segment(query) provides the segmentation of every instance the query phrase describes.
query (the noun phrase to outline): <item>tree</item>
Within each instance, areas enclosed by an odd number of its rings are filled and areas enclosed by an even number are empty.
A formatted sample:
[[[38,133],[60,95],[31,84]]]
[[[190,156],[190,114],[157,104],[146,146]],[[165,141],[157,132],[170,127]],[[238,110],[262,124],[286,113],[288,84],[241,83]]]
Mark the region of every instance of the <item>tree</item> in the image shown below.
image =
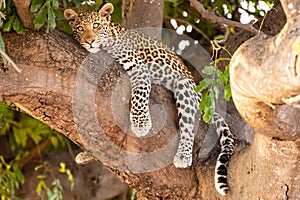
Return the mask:
[[[169,138],[176,138],[176,112],[172,95],[162,88],[155,85],[151,99],[152,104],[161,103],[168,114],[164,127],[158,135],[144,139],[136,138],[126,134],[115,123],[110,102],[115,88],[122,74],[122,69],[114,63],[106,68],[96,89],[94,84],[98,77],[89,76],[100,72],[93,68],[83,68],[95,72],[81,71],[83,75],[78,78],[78,71],[87,54],[70,36],[58,31],[48,34],[30,29],[25,29],[23,36],[13,33],[3,34],[7,52],[22,70],[21,74],[11,69],[7,73],[0,73],[0,101],[13,102],[31,115],[49,125],[69,138],[82,148],[91,152],[95,159],[107,166],[124,181],[139,191],[140,195],[152,199],[255,199],[259,198],[268,199],[297,199],[299,195],[299,127],[298,123],[300,116],[298,105],[299,98],[299,63],[297,59],[299,54],[299,2],[295,0],[281,0],[287,19],[286,25],[276,37],[261,35],[245,42],[235,53],[231,62],[231,78],[233,98],[237,108],[244,118],[253,126],[256,133],[253,144],[243,150],[238,150],[230,163],[229,174],[229,183],[232,193],[227,197],[220,197],[215,190],[213,184],[214,165],[216,156],[212,156],[200,165],[197,161],[197,154],[204,138],[207,126],[203,123],[200,127],[195,141],[194,160],[193,166],[188,169],[177,169],[171,164],[163,168],[144,173],[138,173],[130,170],[129,164],[135,163],[143,167],[138,156],[134,162],[126,162],[127,154],[122,154],[123,150],[136,153],[154,151],[169,143]],[[127,27],[161,26],[163,0],[152,3],[145,1],[123,1],[123,19]],[[275,20],[283,25],[283,12],[280,8],[280,2],[275,0],[275,6],[279,11],[268,14],[271,22],[266,19],[266,25],[279,32],[281,24],[273,24]],[[228,49],[233,52],[246,40],[251,36],[244,32],[239,40],[228,38]],[[29,9],[29,1],[15,1],[19,16],[26,26],[32,26],[20,12]],[[83,92],[92,87],[96,93],[84,93],[96,97],[92,104],[86,107],[80,107],[88,102],[84,98],[80,99],[77,92]],[[104,134],[96,134],[94,124],[94,108]],[[104,55],[100,57],[103,65],[113,62]],[[128,88],[125,81],[118,95],[122,96]],[[74,113],[74,97],[76,97],[76,103],[81,109]],[[76,127],[76,123],[83,118],[86,123],[82,126]],[[173,156],[162,154],[167,161]],[[191,1],[192,5],[197,8],[197,1]],[[94,58],[84,61],[92,64]],[[81,90],[75,90],[79,83],[84,84],[79,86]],[[237,127],[232,132],[238,132],[241,126]],[[244,144],[240,142],[238,146],[242,149]],[[147,19],[140,20],[141,15]],[[126,170],[121,171],[116,166]],[[23,15],[27,16],[32,14],[28,13]],[[158,167],[162,163],[156,163]]]

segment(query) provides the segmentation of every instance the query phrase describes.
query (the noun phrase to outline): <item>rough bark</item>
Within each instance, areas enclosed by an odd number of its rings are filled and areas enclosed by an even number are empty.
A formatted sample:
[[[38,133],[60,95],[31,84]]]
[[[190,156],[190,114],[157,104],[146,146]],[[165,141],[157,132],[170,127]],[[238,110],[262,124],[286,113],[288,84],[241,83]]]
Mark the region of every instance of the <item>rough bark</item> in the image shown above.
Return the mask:
[[[156,1],[152,0],[139,1],[135,0],[124,0],[122,6],[122,25],[130,29],[134,28],[143,27],[162,27],[163,11],[164,2],[165,1],[161,0]]]
[[[57,31],[48,35],[44,33],[25,29],[24,35],[18,35],[14,33],[8,33],[3,35],[6,45],[6,51],[22,70],[21,74],[17,72],[11,67],[6,73],[1,72],[1,92],[0,101],[15,103],[28,113],[59,131],[76,143],[80,145],[81,141],[76,133],[76,128],[72,118],[72,109],[71,105],[73,85],[78,66],[82,61],[86,55],[85,51],[77,46],[77,44],[66,35]]]
[[[300,147],[300,127],[299,122],[300,118],[299,99],[296,101],[300,94],[300,63],[298,59],[299,51],[294,46],[300,44],[300,1],[281,0],[282,4],[287,17],[287,22],[279,34],[273,37],[255,37],[247,41],[235,52],[231,62],[231,72],[230,70],[233,99],[238,110],[250,125],[254,128],[256,133],[254,141],[250,148],[240,154],[230,165],[238,170],[232,170],[232,183],[235,185],[234,190],[240,191],[235,198],[240,199],[251,198],[256,199],[260,198],[265,199],[299,199],[300,195],[300,167],[299,163]]]
[[[278,108],[274,116],[281,116],[282,121],[290,119],[282,125],[292,124],[296,135],[294,141],[270,138],[266,135],[259,135],[255,138],[254,145],[249,149],[237,154],[230,164],[229,175],[229,184],[232,190],[230,196],[222,197],[215,191],[213,181],[214,167],[218,149],[216,148],[207,160],[199,164],[197,156],[207,130],[207,126],[201,123],[195,141],[193,166],[188,169],[176,169],[171,162],[175,152],[177,137],[177,123],[176,110],[172,94],[160,87],[154,86],[151,95],[151,105],[161,104],[164,109],[163,113],[150,113],[157,117],[166,115],[166,122],[160,132],[147,138],[140,139],[124,133],[120,127],[127,132],[129,123],[129,114],[115,119],[114,113],[119,109],[123,109],[122,113],[129,109],[129,85],[122,69],[115,64],[105,67],[108,64],[112,62],[105,54],[100,54],[95,57],[89,55],[85,61],[87,54],[71,37],[57,31],[49,34],[27,30],[22,36],[11,33],[3,35],[8,53],[23,70],[20,74],[11,69],[6,73],[0,73],[0,101],[14,102],[33,116],[61,132],[84,149],[90,151],[98,161],[110,168],[121,179],[137,189],[141,195],[150,199],[254,199],[261,197],[268,199],[273,199],[257,187],[263,188],[258,180],[262,180],[264,184],[273,177],[283,178],[274,189],[278,191],[278,199],[284,199],[283,192],[293,198],[300,184],[290,176],[298,174],[294,166],[298,167],[300,163],[296,163],[299,149],[296,142],[299,129],[291,119],[285,117],[289,111],[296,112],[295,116],[299,116],[297,110],[290,110]],[[274,174],[278,168],[271,168],[276,164],[285,169],[282,163],[278,162],[283,159],[283,163],[292,163],[283,175]],[[148,152],[159,152],[160,159],[145,160]],[[146,171],[145,167],[152,166],[157,169],[139,174],[131,169]],[[232,131],[238,134],[240,127],[234,125],[238,119],[233,118],[231,127],[237,127]],[[170,145],[169,151],[161,153],[160,148]],[[256,181],[256,188],[248,181],[251,177]],[[274,188],[267,183],[264,190],[269,191]],[[138,153],[138,157],[129,157],[130,153]],[[247,95],[242,95],[240,100],[249,99]],[[256,131],[269,131],[269,125],[265,130],[257,129]],[[267,157],[259,152],[270,153]],[[276,157],[276,161],[271,162],[271,157]],[[96,76],[105,69],[101,77]],[[260,174],[268,169],[270,173]],[[256,176],[261,176],[262,179],[256,180]],[[240,80],[249,80],[247,76]],[[167,163],[164,168],[158,167]],[[112,102],[116,97],[117,101]],[[273,195],[271,191],[268,195]]]

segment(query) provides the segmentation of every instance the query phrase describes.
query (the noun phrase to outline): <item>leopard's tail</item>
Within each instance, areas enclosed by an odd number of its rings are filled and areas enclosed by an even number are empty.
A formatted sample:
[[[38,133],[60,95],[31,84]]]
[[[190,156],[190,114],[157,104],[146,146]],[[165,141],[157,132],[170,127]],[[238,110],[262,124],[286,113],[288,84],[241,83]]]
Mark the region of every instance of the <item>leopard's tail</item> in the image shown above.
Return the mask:
[[[230,131],[228,126],[223,117],[218,114],[219,113],[214,113],[212,123],[214,126],[220,139],[221,149],[221,151],[218,157],[215,168],[215,185],[216,189],[220,194],[224,195],[228,194],[229,188],[227,182],[227,171],[228,163],[230,158],[233,154],[234,150],[234,137],[232,133]]]

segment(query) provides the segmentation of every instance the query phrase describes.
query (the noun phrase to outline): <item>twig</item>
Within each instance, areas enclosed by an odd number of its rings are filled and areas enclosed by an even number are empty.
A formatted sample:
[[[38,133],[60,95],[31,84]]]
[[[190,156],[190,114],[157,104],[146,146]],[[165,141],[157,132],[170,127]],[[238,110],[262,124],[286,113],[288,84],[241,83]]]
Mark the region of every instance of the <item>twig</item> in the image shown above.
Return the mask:
[[[226,31],[225,30],[224,38],[219,40],[215,40],[213,41],[219,44],[220,43],[225,43],[227,41],[229,34],[229,29],[227,25],[225,24],[223,25]]]
[[[69,140],[68,141],[65,137],[64,140],[65,144],[66,143],[68,151],[73,160],[75,160],[75,156],[71,146]]]
[[[22,69],[20,69],[10,57],[1,49],[0,48],[0,53],[7,59],[9,63],[11,63],[14,68],[15,68],[17,72],[21,73]]]
[[[182,19],[176,18],[165,16],[163,17],[168,20],[174,19],[179,22],[183,24],[187,24],[192,26],[194,30],[201,34],[205,40],[210,41],[210,39],[204,32],[194,25]]]
[[[29,154],[21,159],[19,162],[19,168],[21,169],[31,160],[41,154],[42,151],[51,145],[51,141],[52,140],[48,139],[39,144],[37,146],[30,150]]]
[[[224,47],[219,44],[221,43],[225,43],[227,41],[229,34],[229,30],[227,25],[223,24],[223,27],[224,25],[226,31],[224,35],[224,38],[219,40],[211,40],[210,42],[213,48],[213,52],[212,59],[214,56],[216,51],[216,55],[218,50],[219,51],[221,49],[222,49],[231,57],[232,57],[231,53]]]
[[[196,0],[190,0],[190,2],[191,6],[195,8],[202,16],[204,18],[208,20],[213,23],[225,24],[231,26],[243,29],[256,34],[258,33],[258,30],[254,28],[252,24],[243,24],[239,22],[229,20],[222,17],[219,17],[206,10],[202,4]]]

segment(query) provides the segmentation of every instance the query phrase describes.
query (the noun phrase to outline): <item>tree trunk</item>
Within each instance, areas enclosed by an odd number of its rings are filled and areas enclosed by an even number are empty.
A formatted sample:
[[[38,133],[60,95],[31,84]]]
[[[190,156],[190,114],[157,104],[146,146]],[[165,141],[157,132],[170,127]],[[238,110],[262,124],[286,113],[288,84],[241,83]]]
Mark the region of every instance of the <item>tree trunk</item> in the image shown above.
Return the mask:
[[[230,71],[233,99],[238,110],[250,125],[254,128],[256,133],[254,141],[250,148],[243,152],[231,162],[232,182],[235,186],[233,190],[236,199],[300,199],[300,167],[299,163],[300,149],[300,111],[299,107],[300,95],[300,63],[298,59],[300,49],[295,47],[300,44],[300,1],[282,0],[281,2],[287,17],[287,22],[279,34],[273,37],[262,36],[253,38],[244,43],[235,53],[231,61],[231,69]]]
[[[7,52],[22,70],[21,74],[11,69],[6,73],[0,73],[0,101],[14,102],[31,115],[46,123],[72,140],[82,148],[90,152],[95,158],[113,171],[119,178],[138,190],[141,195],[150,199],[255,199],[259,198],[270,199],[286,199],[286,195],[292,199],[299,194],[299,133],[299,110],[292,107],[276,105],[274,111],[267,106],[271,103],[281,104],[277,101],[264,99],[260,93],[256,98],[257,92],[251,95],[245,94],[239,91],[257,91],[248,89],[251,84],[257,83],[244,74],[241,79],[234,75],[237,67],[231,71],[233,80],[239,87],[232,85],[235,103],[243,115],[255,128],[258,133],[251,148],[237,153],[230,165],[229,174],[230,196],[222,197],[215,191],[213,180],[215,162],[219,149],[215,148],[212,154],[206,161],[200,164],[197,156],[206,133],[208,126],[202,123],[195,138],[193,166],[187,169],[177,169],[171,164],[178,143],[177,126],[177,116],[176,107],[171,93],[158,86],[153,86],[151,94],[151,115],[155,118],[165,122],[163,128],[160,122],[154,123],[154,128],[161,131],[146,138],[137,138],[130,134],[129,115],[129,83],[124,71],[104,53],[89,55],[69,36],[57,31],[47,34],[30,30],[26,30],[22,36],[12,33],[4,34]],[[152,13],[151,8],[163,8],[155,4],[146,3],[142,1],[135,1],[127,11],[126,16],[134,17],[138,28],[145,22],[137,19],[140,16],[148,16],[150,21],[156,21],[148,24],[159,26],[159,16],[154,17],[140,12],[135,8],[147,6]],[[283,83],[289,85],[293,83],[296,89],[292,90],[293,94],[298,93],[299,80],[296,76],[291,83]],[[258,65],[251,63],[253,75],[253,80],[259,78],[256,70]],[[239,63],[238,55],[243,55],[239,49],[236,59],[236,66],[244,66]],[[242,127],[236,126],[232,132],[237,133]],[[263,83],[266,85],[278,80],[270,76],[270,83]],[[299,75],[299,61],[295,71]],[[131,26],[127,17],[125,25]],[[245,80],[245,90],[239,90],[243,85]],[[264,50],[262,46],[257,46],[256,49]],[[265,39],[255,39],[254,43]],[[269,57],[273,56],[273,52],[269,52]],[[236,117],[230,124],[236,123]],[[264,57],[259,64],[263,65]],[[248,180],[253,179],[254,185]],[[275,67],[273,62],[271,72]],[[269,135],[270,131],[275,135]],[[286,93],[291,92],[288,88]],[[278,98],[283,97],[278,94]],[[277,169],[287,169],[282,171]],[[138,12],[133,14],[129,12]]]

